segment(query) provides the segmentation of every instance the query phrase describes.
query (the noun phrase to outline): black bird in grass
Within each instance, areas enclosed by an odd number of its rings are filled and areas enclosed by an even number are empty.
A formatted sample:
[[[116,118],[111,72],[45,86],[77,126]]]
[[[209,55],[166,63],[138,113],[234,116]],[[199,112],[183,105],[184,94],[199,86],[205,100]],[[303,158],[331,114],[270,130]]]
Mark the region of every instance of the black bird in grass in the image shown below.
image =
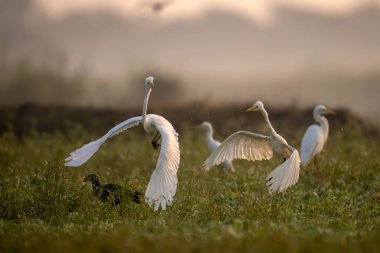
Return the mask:
[[[114,198],[113,201],[113,205],[119,205],[122,197],[126,197],[136,203],[141,203],[140,197],[141,193],[137,191],[131,191],[126,189],[119,185],[115,184],[101,184],[98,178],[95,174],[89,174],[84,178],[83,182],[91,181],[92,185],[92,189],[96,196],[100,198],[100,200],[104,202],[108,202],[110,197],[110,196]]]

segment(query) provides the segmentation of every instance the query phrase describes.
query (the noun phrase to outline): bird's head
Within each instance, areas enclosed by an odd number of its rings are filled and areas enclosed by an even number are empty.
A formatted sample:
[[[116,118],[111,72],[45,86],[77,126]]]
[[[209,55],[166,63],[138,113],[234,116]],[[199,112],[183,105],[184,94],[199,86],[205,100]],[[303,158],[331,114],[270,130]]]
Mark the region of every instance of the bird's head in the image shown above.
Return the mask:
[[[98,177],[94,174],[90,174],[86,176],[83,180],[85,182],[89,181],[94,182],[95,182],[99,181]]]
[[[150,76],[148,77],[147,77],[145,81],[145,85],[150,88],[151,88],[155,87],[154,78],[155,77]]]
[[[333,111],[327,108],[325,107],[327,106],[321,105],[317,105],[314,109],[313,114],[316,115],[326,115],[331,114],[335,115],[337,114]]]
[[[210,123],[208,122],[203,122],[201,125],[202,129],[207,130],[211,129],[212,127]]]
[[[255,102],[253,106],[247,109],[246,108],[246,112],[250,112],[263,110],[264,108],[264,104],[260,101],[256,101],[258,102]]]

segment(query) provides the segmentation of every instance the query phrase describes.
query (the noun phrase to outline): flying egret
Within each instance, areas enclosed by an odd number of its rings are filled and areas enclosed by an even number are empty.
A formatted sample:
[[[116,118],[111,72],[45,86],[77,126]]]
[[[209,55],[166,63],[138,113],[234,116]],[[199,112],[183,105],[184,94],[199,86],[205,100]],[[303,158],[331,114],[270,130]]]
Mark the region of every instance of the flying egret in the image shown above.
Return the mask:
[[[165,210],[167,205],[171,205],[177,188],[177,172],[180,161],[180,153],[178,139],[178,134],[173,127],[170,122],[161,116],[153,114],[147,114],[147,109],[149,97],[153,87],[155,86],[153,77],[147,77],[145,83],[145,94],[143,106],[143,115],[131,118],[119,124],[113,128],[106,134],[97,140],[87,144],[71,153],[66,160],[65,166],[76,167],[81,165],[91,158],[94,154],[106,140],[130,128],[142,123],[144,130],[148,133],[155,130],[158,130],[162,142],[159,157],[155,168],[152,174],[145,193],[145,201],[156,211],[161,206],[162,210]]]
[[[299,178],[300,162],[298,151],[294,148],[288,145],[286,141],[283,137],[276,133],[271,124],[267,113],[262,102],[257,101],[254,105],[246,110],[246,112],[259,111],[264,118],[270,130],[270,135],[266,136],[248,132],[242,131],[237,132],[229,136],[207,159],[204,164],[207,171],[213,166],[221,163],[226,160],[231,161],[235,159],[244,159],[252,161],[261,160],[268,160],[272,158],[273,153],[285,159],[283,162],[266,177],[267,185],[271,192],[281,192],[285,190],[289,187],[296,184]]]
[[[319,124],[314,124],[310,126],[305,133],[302,140],[301,149],[301,165],[305,166],[317,155],[321,152],[327,140],[329,131],[329,125],[327,119],[322,115],[332,114],[336,113],[328,109],[323,105],[318,105],[313,109],[313,114],[314,120]]]
[[[213,138],[213,131],[214,133],[213,126],[208,122],[203,122],[201,126],[206,132],[206,141],[208,148],[211,153],[214,152],[221,143]],[[229,170],[233,172],[235,171],[231,161],[226,160],[221,163],[221,167],[225,170]]]

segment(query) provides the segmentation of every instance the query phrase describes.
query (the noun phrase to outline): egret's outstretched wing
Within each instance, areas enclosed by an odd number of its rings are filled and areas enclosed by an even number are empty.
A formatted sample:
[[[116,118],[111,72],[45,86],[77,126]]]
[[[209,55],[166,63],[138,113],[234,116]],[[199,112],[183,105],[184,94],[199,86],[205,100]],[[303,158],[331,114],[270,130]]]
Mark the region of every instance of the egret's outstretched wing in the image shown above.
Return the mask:
[[[324,139],[322,130],[321,130],[320,126],[314,124],[309,127],[306,132],[302,140],[301,149],[301,163],[303,166],[307,164],[310,160],[322,150],[323,146]]]
[[[271,192],[280,192],[285,191],[289,187],[296,184],[298,181],[299,177],[300,163],[300,159],[298,151],[294,148],[291,156],[284,162],[271,172],[266,178],[268,187]]]
[[[104,142],[109,138],[115,135],[132,127],[137,125],[142,122],[142,116],[137,116],[139,117],[134,117],[127,120],[119,124],[110,130],[107,134],[95,141],[89,143],[69,154],[71,155],[65,159],[65,166],[73,167],[77,167],[81,165],[90,159],[97,151]]]
[[[148,119],[157,129],[161,135],[161,148],[159,157],[155,169],[152,174],[145,193],[145,199],[148,204],[156,210],[158,210],[161,204],[162,210],[165,210],[167,205],[171,205],[174,196],[176,192],[177,184],[177,173],[180,161],[180,152],[177,133],[171,124],[164,118],[158,115],[149,114]]]
[[[226,139],[208,158],[204,163],[205,170],[209,170],[213,166],[221,163],[225,161],[231,161],[235,159],[244,159],[253,161],[258,160],[266,160],[270,159],[273,155],[270,139],[270,137],[244,131],[240,131],[233,134]]]

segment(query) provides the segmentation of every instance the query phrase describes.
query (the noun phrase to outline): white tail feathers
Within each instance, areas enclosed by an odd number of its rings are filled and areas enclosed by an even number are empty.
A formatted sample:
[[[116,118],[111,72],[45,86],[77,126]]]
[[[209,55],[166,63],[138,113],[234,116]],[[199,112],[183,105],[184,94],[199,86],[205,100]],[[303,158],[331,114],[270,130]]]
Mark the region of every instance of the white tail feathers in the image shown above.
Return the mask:
[[[73,167],[77,167],[81,165],[87,161],[98,151],[100,147],[103,143],[105,139],[103,137],[95,141],[89,143],[69,154],[71,155],[65,159],[65,166]]]
[[[271,192],[280,192],[284,191],[289,187],[296,184],[299,178],[300,164],[300,159],[298,151],[294,149],[290,157],[284,162],[271,172],[266,178],[268,187]]]
[[[306,144],[302,143],[301,150],[301,164],[302,166],[306,166],[310,161],[316,154],[317,145],[313,145],[311,148],[311,145]]]
[[[301,155],[301,165],[304,166],[305,166],[309,163],[310,159],[309,157],[305,158],[307,157],[302,157]]]

